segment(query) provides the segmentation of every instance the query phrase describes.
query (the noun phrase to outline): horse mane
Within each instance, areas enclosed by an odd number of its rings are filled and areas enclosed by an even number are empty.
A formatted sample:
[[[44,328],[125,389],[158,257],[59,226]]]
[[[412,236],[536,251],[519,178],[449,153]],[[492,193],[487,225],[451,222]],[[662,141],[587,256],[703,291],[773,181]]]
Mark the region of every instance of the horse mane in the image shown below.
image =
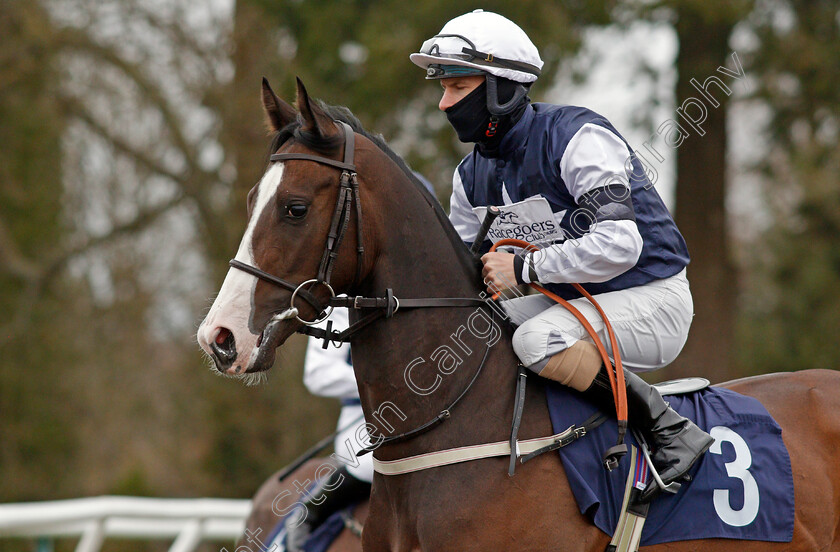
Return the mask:
[[[435,196],[422,183],[404,159],[391,149],[381,134],[367,131],[356,116],[346,106],[332,106],[320,100],[314,100],[330,119],[347,123],[354,131],[370,140],[397,165],[422,196],[444,229],[447,237],[458,254],[459,261],[470,272],[480,271],[481,263],[471,255]],[[317,152],[325,154],[334,152],[343,142],[341,135],[324,136],[320,134],[304,130],[299,119],[278,131],[273,137],[269,154],[276,152],[286,141],[293,139],[302,145]]]

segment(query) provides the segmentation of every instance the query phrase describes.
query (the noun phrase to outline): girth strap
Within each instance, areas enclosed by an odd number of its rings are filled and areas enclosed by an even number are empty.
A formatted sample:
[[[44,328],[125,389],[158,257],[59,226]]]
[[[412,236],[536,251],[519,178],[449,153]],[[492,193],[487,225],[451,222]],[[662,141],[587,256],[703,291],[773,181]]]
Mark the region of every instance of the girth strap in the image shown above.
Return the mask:
[[[373,458],[374,471],[381,474],[393,476],[464,462],[500,456],[508,456],[512,453],[509,440],[490,443],[473,445],[425,453],[415,456],[389,461]],[[541,451],[551,450],[565,446],[575,441],[605,421],[607,417],[603,418],[581,426],[572,426],[563,432],[546,437],[522,440],[517,443],[519,452],[527,455],[519,459],[520,463]]]

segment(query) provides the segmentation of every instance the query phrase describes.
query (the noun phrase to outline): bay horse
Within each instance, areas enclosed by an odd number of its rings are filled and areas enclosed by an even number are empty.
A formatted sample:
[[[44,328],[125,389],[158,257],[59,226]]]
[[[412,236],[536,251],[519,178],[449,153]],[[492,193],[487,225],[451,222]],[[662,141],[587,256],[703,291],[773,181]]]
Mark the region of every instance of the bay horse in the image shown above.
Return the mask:
[[[276,133],[271,164],[248,198],[249,222],[235,259],[211,310],[198,331],[198,341],[223,374],[246,378],[272,367],[277,346],[318,316],[333,294],[365,297],[346,306],[379,308],[351,310],[351,323],[363,322],[352,334],[353,362],[370,434],[396,436],[425,426],[409,439],[376,442],[375,459],[386,461],[454,447],[507,440],[510,434],[518,361],[510,346],[511,327],[493,322],[492,308],[443,301],[437,308],[409,308],[413,298],[482,298],[480,264],[467,250],[437,202],[412,178],[410,170],[379,138],[367,133],[347,110],[315,103],[298,80],[296,109],[278,98],[263,80],[263,102],[270,126]],[[505,550],[590,552],[604,550],[610,539],[579,512],[557,454],[542,454],[508,477],[506,457],[488,458],[394,476],[375,474],[368,517],[363,536],[363,549],[372,552]],[[724,386],[759,400],[782,427],[795,479],[795,514],[793,540],[790,544],[712,539],[670,543],[644,548],[651,551],[840,551],[840,415],[840,372],[818,370],[746,378]],[[521,440],[553,434],[542,387],[530,385],[520,431]],[[433,357],[447,346],[464,354]],[[351,183],[346,176],[350,165],[355,172]]]
[[[295,486],[296,482],[314,481],[316,472],[330,459],[311,459],[280,481],[281,470],[273,474],[265,480],[252,498],[252,509],[246,521],[245,532],[236,543],[235,550],[241,552],[263,552],[261,548],[271,549],[269,540],[274,535],[278,524],[283,523],[284,514],[294,516],[294,504],[300,496]],[[345,528],[328,547],[326,552],[362,552],[361,531],[367,518],[369,501],[365,500],[351,510],[350,514],[353,518],[345,520]]]

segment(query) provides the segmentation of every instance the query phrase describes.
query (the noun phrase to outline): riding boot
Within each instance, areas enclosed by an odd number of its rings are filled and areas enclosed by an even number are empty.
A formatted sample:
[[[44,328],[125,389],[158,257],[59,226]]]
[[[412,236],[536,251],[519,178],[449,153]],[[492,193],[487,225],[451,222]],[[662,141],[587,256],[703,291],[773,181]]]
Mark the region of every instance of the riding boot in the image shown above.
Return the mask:
[[[307,513],[305,519],[297,525],[291,520],[297,516],[288,516],[286,523],[286,552],[302,552],[304,545],[313,532],[334,513],[355,503],[370,497],[371,484],[352,476],[348,471],[345,465],[341,465],[338,469],[329,476],[317,481],[315,485],[301,502],[306,508]]]
[[[627,394],[629,423],[640,431],[651,450],[651,460],[665,485],[683,478],[694,464],[713,443],[714,439],[690,420],[679,415],[661,396],[658,390],[630,371],[623,370]],[[583,394],[600,408],[608,412],[615,412],[615,405],[608,374],[603,364],[594,381]],[[641,499],[646,502],[653,498],[660,490],[655,481],[651,481],[643,493]]]

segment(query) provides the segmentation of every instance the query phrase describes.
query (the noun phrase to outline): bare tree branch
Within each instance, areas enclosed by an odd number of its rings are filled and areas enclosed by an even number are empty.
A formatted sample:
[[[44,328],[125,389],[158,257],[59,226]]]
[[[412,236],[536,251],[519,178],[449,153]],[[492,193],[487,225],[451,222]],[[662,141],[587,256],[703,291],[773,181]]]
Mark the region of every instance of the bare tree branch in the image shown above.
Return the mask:
[[[98,121],[84,105],[75,99],[65,99],[62,104],[66,114],[79,119],[87,125],[89,129],[102,138],[118,152],[126,155],[148,170],[168,178],[179,184],[183,184],[189,179],[187,174],[175,172],[140,148],[133,146],[129,141],[113,132],[111,128]],[[205,174],[209,177],[217,177],[217,175]]]
[[[191,171],[200,171],[196,151],[186,138],[182,131],[183,123],[161,91],[158,85],[145,75],[142,67],[123,58],[113,49],[95,42],[89,35],[75,29],[64,28],[55,39],[56,44],[61,47],[86,53],[119,69],[136,84],[142,93],[142,97],[159,111],[171,136],[174,145],[184,157]]]
[[[123,236],[141,231],[154,223],[163,215],[182,203],[186,198],[184,194],[179,194],[168,201],[142,212],[132,220],[116,226],[107,233],[97,236],[90,237],[83,241],[70,246],[55,255],[45,263],[40,278],[42,288],[69,260],[94,248],[111,243]]]
[[[125,139],[117,135],[95,118],[86,108],[76,101],[70,99],[64,102],[68,114],[75,116],[85,123],[91,130],[104,139],[120,153],[125,155],[150,171],[170,179],[181,188],[182,193],[193,200],[200,214],[198,222],[204,231],[210,238],[210,247],[226,247],[229,239],[224,226],[212,223],[219,220],[220,215],[210,202],[206,193],[206,183],[211,182],[219,182],[223,180],[217,172],[209,172],[197,167],[192,172],[178,173],[173,171],[145,152],[130,143]]]

